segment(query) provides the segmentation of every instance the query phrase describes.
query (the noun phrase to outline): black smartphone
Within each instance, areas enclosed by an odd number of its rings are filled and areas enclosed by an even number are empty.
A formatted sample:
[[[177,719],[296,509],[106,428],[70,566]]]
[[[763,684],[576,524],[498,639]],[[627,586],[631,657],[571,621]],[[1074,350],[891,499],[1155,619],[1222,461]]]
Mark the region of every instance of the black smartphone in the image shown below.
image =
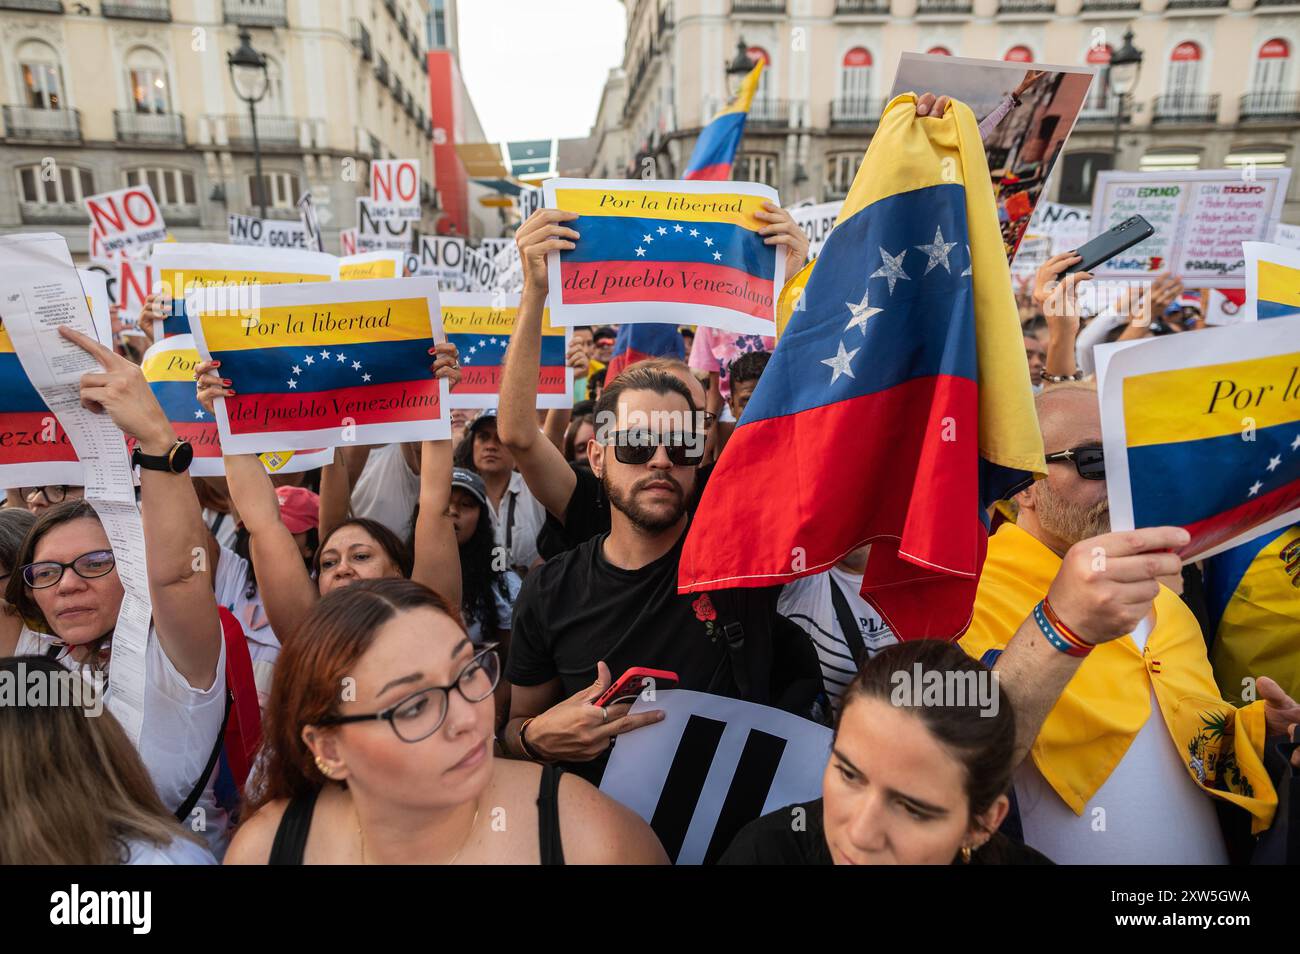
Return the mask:
[[[1067,268],[1063,274],[1092,271],[1097,267],[1154,234],[1155,229],[1143,216],[1135,215],[1082,245],[1075,252],[1083,257],[1080,262]]]

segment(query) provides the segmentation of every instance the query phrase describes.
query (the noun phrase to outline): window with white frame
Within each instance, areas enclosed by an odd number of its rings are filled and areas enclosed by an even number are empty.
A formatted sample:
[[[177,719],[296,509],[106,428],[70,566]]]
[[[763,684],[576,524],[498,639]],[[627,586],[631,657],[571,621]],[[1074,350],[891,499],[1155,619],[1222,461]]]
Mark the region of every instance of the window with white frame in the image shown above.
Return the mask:
[[[842,61],[840,75],[841,118],[868,119],[873,59],[870,52],[865,47],[855,47],[845,54]]]
[[[165,114],[171,112],[171,102],[168,75],[166,65],[160,54],[149,48],[136,48],[129,53],[126,60],[128,84],[134,112],[148,114]]]
[[[95,194],[92,174],[89,170],[70,165],[50,163],[45,165],[37,164],[20,167],[18,171],[22,201],[39,204],[80,204],[84,198]]]
[[[61,66],[56,51],[48,44],[35,40],[26,42],[19,47],[17,55],[26,104],[30,107],[44,109],[60,109],[65,108]]]
[[[1284,91],[1289,64],[1290,44],[1283,38],[1273,38],[1261,46],[1255,62],[1251,88],[1255,93],[1276,93]]]
[[[263,175],[265,203],[268,207],[281,208],[291,208],[295,206],[300,193],[298,175],[286,172],[271,172]],[[247,179],[250,205],[258,205],[258,200],[256,185],[256,175],[249,175]]]
[[[126,186],[148,185],[159,204],[166,206],[193,205],[197,204],[195,182],[192,174],[183,170],[167,168],[139,168],[125,172]]]
[[[763,183],[774,187],[778,187],[778,169],[777,156],[773,154],[762,154],[751,153],[738,156],[735,161],[732,178],[736,181],[749,181]]]
[[[846,196],[851,186],[861,160],[861,153],[856,152],[833,153],[827,157],[826,189],[826,199],[830,200]]]
[[[1102,45],[1090,47],[1086,55],[1087,64],[1097,66],[1099,71],[1090,87],[1084,110],[1091,112],[1103,112],[1107,108],[1111,95],[1109,79],[1109,65],[1113,51],[1107,43]]]
[[[1201,87],[1202,63],[1202,52],[1199,44],[1192,41],[1185,41],[1176,45],[1171,53],[1167,74],[1166,93],[1174,103],[1187,100],[1199,92]]]

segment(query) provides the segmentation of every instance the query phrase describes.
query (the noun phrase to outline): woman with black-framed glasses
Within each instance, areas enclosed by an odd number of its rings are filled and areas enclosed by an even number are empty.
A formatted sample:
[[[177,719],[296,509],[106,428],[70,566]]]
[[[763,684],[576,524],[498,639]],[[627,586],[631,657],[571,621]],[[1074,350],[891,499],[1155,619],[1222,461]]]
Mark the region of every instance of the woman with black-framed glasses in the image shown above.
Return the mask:
[[[264,753],[247,790],[253,794],[225,860],[230,864],[462,864],[663,863],[667,860],[652,831],[643,821],[578,777],[562,776],[554,767],[495,758],[493,692],[501,671],[494,645],[473,646],[450,606],[439,595],[411,580],[387,579],[363,581],[326,595],[282,645],[264,727]]]
[[[24,503],[28,510],[35,514],[66,501],[84,498],[84,487],[71,485],[45,485],[21,488],[21,493]]]

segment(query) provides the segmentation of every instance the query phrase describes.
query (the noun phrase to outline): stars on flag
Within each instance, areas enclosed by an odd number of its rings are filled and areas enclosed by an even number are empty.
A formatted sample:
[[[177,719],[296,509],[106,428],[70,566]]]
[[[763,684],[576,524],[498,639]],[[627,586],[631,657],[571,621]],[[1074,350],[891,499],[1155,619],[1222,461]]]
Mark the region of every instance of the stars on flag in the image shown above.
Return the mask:
[[[201,408],[195,410],[195,419],[202,420],[206,419],[206,415],[205,411]]]
[[[866,322],[876,314],[880,313],[883,309],[871,306],[869,302],[869,288],[866,288],[861,301],[857,303],[845,302],[850,312],[851,317],[844,331],[857,327],[865,337],[866,331]]]
[[[721,260],[722,256],[720,252],[716,251],[712,253],[714,260]]]
[[[635,251],[638,257],[643,257],[645,254],[645,249],[641,247],[637,247]]]
[[[856,348],[847,352],[842,341],[839,341],[836,355],[827,359],[823,359],[819,362],[832,368],[832,379],[830,383],[834,385],[841,375],[846,375],[851,378],[855,377],[850,365],[853,358],[861,348]]]
[[[1270,458],[1267,470],[1271,472],[1281,465],[1281,455],[1277,455]]]
[[[310,365],[314,363],[314,357],[309,354],[304,357],[304,364]]]
[[[882,265],[869,276],[873,278],[884,278],[888,281],[889,291],[892,296],[896,282],[900,280],[911,280],[901,265],[907,252],[906,248],[896,255],[891,255],[881,246],[879,250],[882,257]]]
[[[674,232],[681,233],[683,230],[683,226],[679,224],[674,224]]]
[[[698,237],[699,233],[697,229],[691,229],[689,233],[690,237]]]
[[[362,376],[363,383],[371,381],[371,375],[368,373],[364,373]]]
[[[969,263],[965,270],[962,272],[960,277],[967,277],[972,276],[973,262],[973,258],[969,244],[966,244],[968,260]]]
[[[642,241],[645,243],[650,243],[654,240],[652,235],[648,234],[643,236]]]
[[[1268,474],[1272,474],[1283,465],[1283,453],[1270,455],[1264,469]],[[1254,497],[1260,494],[1266,484],[1263,480],[1257,479],[1249,486],[1246,497]],[[1300,433],[1298,433],[1289,445],[1291,452],[1300,451]],[[1286,470],[1282,476],[1285,483],[1286,475]]]
[[[311,354],[305,354],[300,364],[294,364],[291,369],[292,377],[286,381],[287,387],[292,390],[297,390],[300,376],[304,374],[303,366],[311,367],[315,362],[316,358]],[[338,363],[346,367],[348,363],[347,355],[340,351],[333,354]],[[363,370],[362,362],[358,360],[351,360],[351,370],[356,371]],[[319,354],[323,362],[327,361],[331,356],[331,352],[323,349]],[[363,377],[363,381],[368,381],[370,377],[367,373]]]
[[[346,359],[345,355],[340,351],[336,356],[339,363],[345,363]]]
[[[1263,486],[1261,482],[1257,480],[1249,489],[1249,496],[1253,496],[1257,495],[1259,491]]]
[[[330,352],[326,350],[322,350],[320,353],[321,359],[327,360],[331,357]]]
[[[947,272],[951,273],[951,268],[947,257],[951,251],[959,243],[953,242],[944,242],[941,227],[936,226],[935,238],[933,242],[927,245],[918,245],[913,247],[927,254],[928,260],[923,276],[927,274],[938,265],[942,265]]]
[[[1300,434],[1298,434],[1295,439],[1290,446],[1293,451],[1300,449]]]

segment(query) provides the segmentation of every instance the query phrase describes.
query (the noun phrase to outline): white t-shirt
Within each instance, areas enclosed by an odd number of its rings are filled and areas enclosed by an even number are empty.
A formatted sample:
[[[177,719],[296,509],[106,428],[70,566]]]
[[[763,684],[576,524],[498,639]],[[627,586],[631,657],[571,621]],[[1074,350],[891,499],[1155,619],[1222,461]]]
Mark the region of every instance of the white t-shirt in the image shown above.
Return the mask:
[[[1025,842],[1059,864],[1136,864],[1191,865],[1228,864],[1228,855],[1211,797],[1197,788],[1171,738],[1153,691],[1150,689],[1150,714],[1118,765],[1085,806],[1082,815],[1075,815],[1027,758],[1015,775],[1014,787]],[[1141,650],[1151,628],[1148,618],[1130,636]]]
[[[167,847],[161,847],[152,842],[141,840],[133,840],[128,845],[129,855],[126,864],[131,865],[216,865],[217,861],[210,851],[186,839],[177,837]]]
[[[223,545],[220,552],[215,574],[215,595],[219,604],[232,612],[243,628],[250,654],[260,709],[264,710],[268,700],[276,661],[280,651],[280,643],[271,628],[262,604],[261,590],[257,590],[250,596],[248,590],[248,561]]]
[[[231,514],[206,508],[201,512],[204,522],[220,546],[230,548],[234,546],[237,532],[237,524],[235,519]]]
[[[513,605],[519,594],[522,583],[518,575],[511,571],[505,571],[505,581],[509,596],[508,600],[494,584],[492,588],[492,592],[495,599],[497,614],[497,628],[508,630],[512,627]],[[481,630],[481,621],[474,619],[469,621],[466,627],[466,633],[474,644],[478,644],[483,641]]]
[[[150,774],[163,805],[170,811],[179,807],[192,790],[216,744],[224,716],[226,698],[225,647],[223,638],[213,683],[206,691],[192,688],[164,652],[155,630],[151,625],[145,656],[145,681],[143,727],[138,749],[142,760]],[[217,805],[213,792],[215,768],[194,811],[203,810],[204,836],[212,853],[219,858],[225,853],[228,814]],[[14,655],[45,655],[56,639],[24,628]],[[110,656],[108,687],[105,693],[105,704],[113,697],[112,661]],[[70,670],[77,667],[67,653],[58,660]],[[193,825],[196,817],[193,813],[183,824]]]
[[[401,444],[394,443],[372,450],[352,492],[351,509],[354,516],[376,520],[390,529],[403,541],[407,540],[413,528],[413,516],[419,497],[419,476],[410,469],[403,454]]]
[[[495,538],[498,545],[509,549],[509,563],[511,567],[519,566],[530,568],[539,557],[537,546],[537,537],[545,522],[545,510],[532,494],[520,473],[514,470],[499,506],[493,513]],[[515,501],[513,523],[508,527],[512,497]]]
[[[824,573],[801,578],[785,585],[778,600],[777,612],[793,621],[807,632],[817,652],[822,671],[824,687],[832,701],[833,708],[838,710],[840,697],[857,671],[849,646],[834,610],[831,592],[832,577],[844,595],[850,610],[856,619],[863,643],[870,657],[898,640],[875,610],[861,596],[862,574],[855,574],[837,566]]]

